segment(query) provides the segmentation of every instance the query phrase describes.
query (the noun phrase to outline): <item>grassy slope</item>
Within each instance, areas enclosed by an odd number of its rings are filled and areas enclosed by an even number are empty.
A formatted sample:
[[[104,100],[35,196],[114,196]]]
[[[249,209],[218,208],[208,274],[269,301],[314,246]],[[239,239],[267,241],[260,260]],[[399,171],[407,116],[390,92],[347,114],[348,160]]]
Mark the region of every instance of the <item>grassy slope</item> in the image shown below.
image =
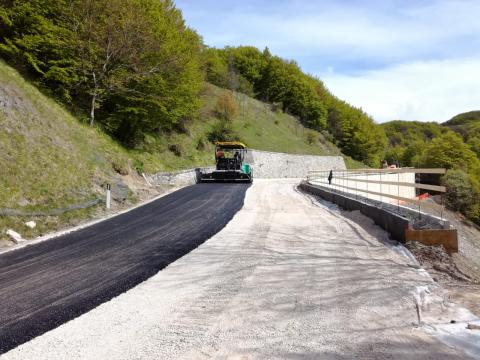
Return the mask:
[[[310,144],[306,138],[307,130],[293,117],[283,113],[273,112],[269,105],[236,92],[235,97],[239,110],[239,114],[233,122],[234,129],[244,143],[249,147],[261,150],[301,154],[326,155],[342,155],[339,149],[333,144],[325,139],[322,134],[315,132],[316,139]],[[207,135],[215,122],[214,109],[218,98],[224,90],[213,85],[206,84],[201,96],[203,104],[199,121],[194,121],[187,125],[187,131],[181,135],[176,133],[157,138],[147,138],[147,144],[143,152],[136,151],[136,155],[143,163],[147,172],[162,170],[171,170],[212,164],[213,145],[208,143]],[[345,156],[346,163],[351,167],[363,167],[364,165]],[[168,150],[170,145],[175,145],[181,150],[182,156],[177,156]],[[205,146],[198,146],[199,142]]]
[[[118,168],[127,168],[130,161],[127,152],[99,130],[89,128],[81,124],[59,105],[39,92],[36,88],[28,83],[14,70],[0,61],[0,166],[2,173],[0,180],[0,208],[21,209],[27,211],[42,211],[64,207],[73,204],[83,203],[100,195],[101,189],[100,185],[114,177],[113,164]],[[32,232],[22,224],[23,219],[16,217],[0,217],[0,239],[4,230],[9,227],[28,235],[38,234],[57,227],[58,223],[67,223],[70,217],[85,217],[94,209],[75,211],[58,217],[50,217],[39,219],[39,227]]]
[[[207,84],[202,95],[204,105],[199,119],[191,122],[183,134],[163,134],[159,137],[148,137],[143,149],[126,150],[101,131],[82,124],[60,105],[40,92],[37,88],[26,81],[12,68],[0,61],[0,167],[2,171],[0,179],[0,209],[20,209],[26,211],[46,211],[84,202],[103,195],[102,184],[113,182],[120,177],[115,170],[122,169],[133,173],[133,168],[142,163],[145,172],[166,171],[212,164],[213,145],[207,141],[207,135],[215,121],[213,109],[223,89]],[[249,146],[257,149],[301,154],[340,155],[340,151],[317,132],[311,145],[307,141],[304,129],[295,118],[285,114],[272,112],[268,105],[240,94],[235,94],[240,110],[238,118],[234,120],[234,126],[241,139]],[[72,211],[60,216],[37,218],[38,227],[31,231],[22,224],[31,218],[13,217],[0,217],[0,240],[5,238],[4,231],[10,227],[28,237],[49,231],[90,216],[96,209]],[[175,144],[181,151],[180,157],[168,149]],[[361,165],[346,158],[351,167]]]

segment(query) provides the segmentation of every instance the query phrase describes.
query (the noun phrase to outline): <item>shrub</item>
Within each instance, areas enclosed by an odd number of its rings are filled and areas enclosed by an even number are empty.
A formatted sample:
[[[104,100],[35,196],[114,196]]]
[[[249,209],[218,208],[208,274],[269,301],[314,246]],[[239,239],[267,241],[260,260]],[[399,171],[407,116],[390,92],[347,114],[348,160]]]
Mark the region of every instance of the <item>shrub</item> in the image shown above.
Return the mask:
[[[446,175],[443,176],[442,181],[443,185],[447,187],[446,202],[447,207],[453,210],[467,213],[471,206],[475,204],[475,193],[477,193],[471,178],[468,174],[461,170],[449,170]]]
[[[231,123],[224,120],[218,120],[212,127],[210,131],[207,135],[209,141],[213,142],[220,141],[235,141],[239,140],[239,136],[235,131]]]
[[[170,144],[168,147],[169,151],[171,151],[174,155],[179,157],[182,156],[183,152],[182,146],[179,144]]]
[[[224,90],[218,99],[215,107],[215,111],[218,118],[224,120],[228,121],[232,121],[238,114],[238,105],[231,92],[227,90]]]
[[[137,159],[134,159],[133,163],[133,167],[134,167],[138,174],[141,174],[145,172],[144,170],[144,166],[143,162]]]
[[[207,145],[206,144],[203,137],[200,137],[197,142],[196,149],[200,151],[201,151],[205,150]]]
[[[112,161],[112,167],[116,173],[117,173],[123,176],[128,175],[129,171],[128,172],[128,167],[125,165],[114,161],[113,163]]]
[[[317,133],[314,131],[310,130],[306,130],[305,133],[305,139],[307,143],[311,145],[317,141],[318,139]]]

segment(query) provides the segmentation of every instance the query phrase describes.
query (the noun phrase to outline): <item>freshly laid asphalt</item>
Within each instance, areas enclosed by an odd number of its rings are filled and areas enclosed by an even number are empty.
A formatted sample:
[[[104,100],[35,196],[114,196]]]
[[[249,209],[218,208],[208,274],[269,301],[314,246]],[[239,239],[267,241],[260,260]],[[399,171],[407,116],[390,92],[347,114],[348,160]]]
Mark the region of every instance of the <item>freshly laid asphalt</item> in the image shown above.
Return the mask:
[[[242,206],[248,184],[198,184],[175,192],[139,208],[94,225],[60,237],[5,253],[0,256],[0,354],[7,351],[88,311],[133,287],[197,247],[223,228]]]

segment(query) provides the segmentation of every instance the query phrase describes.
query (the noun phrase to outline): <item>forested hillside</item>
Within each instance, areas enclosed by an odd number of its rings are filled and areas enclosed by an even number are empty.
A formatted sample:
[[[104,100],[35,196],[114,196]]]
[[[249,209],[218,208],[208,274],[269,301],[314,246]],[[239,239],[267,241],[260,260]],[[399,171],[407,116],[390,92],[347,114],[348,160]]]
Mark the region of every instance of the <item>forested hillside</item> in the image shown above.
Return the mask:
[[[304,125],[314,130],[325,131],[332,135],[335,142],[342,150],[346,154],[357,160],[373,166],[378,164],[386,144],[386,138],[382,128],[377,126],[369,116],[360,109],[355,108],[332,95],[320,80],[302,72],[298,65],[293,61],[288,61],[272,55],[268,49],[261,51],[253,47],[244,46],[236,48],[228,47],[224,49],[206,49],[203,53],[205,63],[207,80],[219,86],[236,90],[257,98],[263,101],[272,103],[276,107],[299,118]]]
[[[179,10],[168,0],[121,0],[101,1],[79,0],[18,0],[13,2],[9,1],[0,9],[0,54],[8,63],[13,64],[47,92],[67,105],[84,122],[99,126],[126,146],[132,148],[144,146],[146,136],[163,136],[170,132],[182,133],[188,124],[198,119],[200,107],[199,95],[204,79],[218,86],[250,95],[275,105],[277,109],[296,116],[304,125],[333,139],[346,155],[371,165],[377,165],[387,140],[382,130],[363,112],[334,97],[319,80],[302,72],[295,62],[284,60],[270,54],[268,50],[263,51],[250,47],[210,49],[203,45],[200,36],[186,25]]]
[[[480,222],[480,168],[478,156],[480,149],[479,112],[463,114],[444,124],[396,121],[379,126],[363,111],[334,96],[318,78],[303,72],[296,62],[273,55],[267,48],[262,50],[247,46],[213,49],[203,44],[201,36],[187,26],[180,12],[171,0],[2,0],[0,8],[0,56],[46,95],[60,103],[82,124],[107,134],[138,171],[154,171],[208,164],[213,142],[219,139],[237,139],[259,149],[312,154],[338,154],[340,149],[352,165],[364,164],[377,167],[383,157],[402,166],[443,166],[452,170],[444,180],[449,186],[449,206]]]
[[[460,114],[443,124],[412,121],[392,121],[381,125],[388,137],[389,143],[385,156],[389,163],[396,163],[401,166],[424,167],[443,167],[449,169],[448,174],[442,178],[448,189],[447,198],[447,205],[452,209],[463,213],[476,223],[480,223],[480,161],[478,149],[480,141],[480,112],[472,112],[470,113]]]

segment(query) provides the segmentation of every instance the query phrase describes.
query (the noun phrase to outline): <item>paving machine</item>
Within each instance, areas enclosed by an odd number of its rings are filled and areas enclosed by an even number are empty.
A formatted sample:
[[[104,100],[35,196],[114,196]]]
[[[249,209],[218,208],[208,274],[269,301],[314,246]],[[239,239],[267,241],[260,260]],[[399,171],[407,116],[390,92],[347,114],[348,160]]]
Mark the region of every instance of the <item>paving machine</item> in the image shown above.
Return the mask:
[[[200,182],[253,182],[253,173],[250,164],[246,163],[245,158],[248,150],[244,144],[240,142],[215,142],[215,155],[216,167],[214,171],[210,172],[202,172],[200,175]]]

